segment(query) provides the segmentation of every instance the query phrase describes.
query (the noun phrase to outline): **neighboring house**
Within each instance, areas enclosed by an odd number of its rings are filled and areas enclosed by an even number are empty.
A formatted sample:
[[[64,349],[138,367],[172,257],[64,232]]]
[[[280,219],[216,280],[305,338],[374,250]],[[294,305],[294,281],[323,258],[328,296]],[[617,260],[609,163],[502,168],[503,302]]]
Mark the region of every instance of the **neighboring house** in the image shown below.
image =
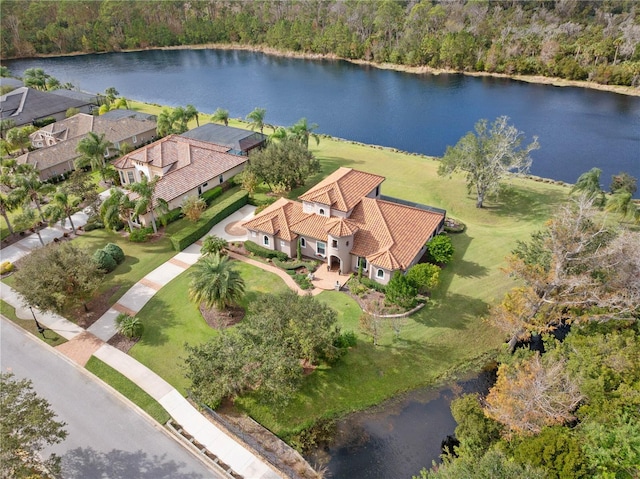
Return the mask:
[[[41,180],[47,180],[74,170],[74,160],[81,156],[76,150],[79,142],[90,132],[105,135],[105,139],[113,144],[113,148],[106,150],[104,154],[105,158],[109,158],[118,154],[120,149],[126,143],[134,148],[154,140],[156,133],[156,121],[153,115],[140,114],[134,111],[126,110],[119,110],[117,114],[109,115],[110,112],[100,116],[96,116],[80,113],[66,119],[48,125],[30,135],[31,142],[36,149],[17,158],[19,164],[29,163],[35,166],[40,172]]]
[[[226,182],[245,168],[247,157],[227,153],[227,147],[193,139],[178,135],[170,135],[126,155],[114,162],[114,166],[119,173],[121,182],[125,186],[132,183],[141,181],[143,175],[150,179],[160,177],[156,186],[154,200],[160,198],[166,201],[171,209],[179,208],[186,197],[200,195],[204,192]],[[141,224],[146,225],[150,224],[150,213],[139,218]]]
[[[267,136],[258,132],[232,127],[217,124],[209,123],[196,128],[181,134],[182,136],[208,142],[227,147],[229,153],[247,156],[252,149],[261,148],[266,144]]]
[[[345,273],[358,270],[360,263],[366,276],[383,284],[387,284],[395,270],[405,271],[419,261],[426,251],[426,243],[443,230],[446,211],[439,209],[382,196],[380,190],[384,177],[348,168],[339,168],[336,172],[299,197],[301,203],[282,198],[242,225],[249,230],[250,239],[266,248],[285,252],[290,257],[296,257],[299,242],[302,255],[327,261],[327,268]]]
[[[57,90],[45,92],[22,86],[0,97],[0,119],[12,119],[17,127],[31,124],[35,121],[50,118],[57,120],[62,120],[66,117],[66,113],[69,108],[75,108],[84,113],[90,113],[97,104],[97,97],[77,92],[69,92],[74,94],[72,99],[65,90]]]

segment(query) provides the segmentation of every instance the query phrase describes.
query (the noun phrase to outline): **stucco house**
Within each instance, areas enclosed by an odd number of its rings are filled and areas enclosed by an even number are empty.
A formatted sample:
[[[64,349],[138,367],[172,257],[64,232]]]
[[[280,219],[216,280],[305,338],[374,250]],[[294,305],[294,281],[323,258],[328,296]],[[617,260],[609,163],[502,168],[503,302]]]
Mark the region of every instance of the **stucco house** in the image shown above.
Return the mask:
[[[156,118],[152,115],[142,114],[128,110],[114,110],[103,115],[97,116],[79,113],[71,117],[48,125],[30,135],[30,139],[35,150],[27,153],[17,158],[18,164],[32,164],[38,169],[42,180],[47,180],[74,170],[74,162],[80,155],[76,150],[78,143],[90,132],[105,135],[105,139],[113,144],[113,148],[107,149],[104,154],[105,158],[110,158],[118,154],[118,150],[126,143],[135,148],[154,139],[156,135]]]
[[[396,270],[405,271],[419,261],[426,251],[426,243],[443,230],[446,211],[381,195],[381,187],[384,177],[350,168],[340,168],[324,180],[299,197],[300,201],[294,201],[282,198],[242,225],[249,231],[249,238],[263,247],[284,252],[290,257],[296,257],[299,242],[302,255],[326,261],[328,268],[345,273],[358,271],[360,263],[366,276],[383,284],[387,284]]]
[[[170,209],[179,208],[186,197],[199,195],[219,185],[225,185],[227,181],[243,170],[248,160],[246,156],[230,154],[227,147],[178,135],[170,135],[121,157],[113,163],[120,176],[122,186],[141,181],[143,175],[150,179],[159,177],[155,190],[155,199],[161,198],[167,202]],[[141,225],[150,225],[150,212],[139,218]]]

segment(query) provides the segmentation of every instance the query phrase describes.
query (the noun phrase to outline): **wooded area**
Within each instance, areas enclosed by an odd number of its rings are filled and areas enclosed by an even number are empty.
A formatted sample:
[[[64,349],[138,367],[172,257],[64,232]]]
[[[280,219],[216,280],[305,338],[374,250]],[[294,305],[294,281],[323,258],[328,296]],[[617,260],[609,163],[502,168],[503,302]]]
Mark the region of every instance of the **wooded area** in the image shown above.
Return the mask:
[[[586,0],[438,1],[293,0],[280,2],[215,0],[199,1],[142,1],[124,0],[80,1],[2,0],[0,55],[4,58],[22,58],[43,54],[90,53],[210,43],[252,45],[302,53],[332,55],[344,58],[450,70],[549,76],[573,80],[588,80],[604,84],[640,86],[640,9],[634,0],[590,1]]]

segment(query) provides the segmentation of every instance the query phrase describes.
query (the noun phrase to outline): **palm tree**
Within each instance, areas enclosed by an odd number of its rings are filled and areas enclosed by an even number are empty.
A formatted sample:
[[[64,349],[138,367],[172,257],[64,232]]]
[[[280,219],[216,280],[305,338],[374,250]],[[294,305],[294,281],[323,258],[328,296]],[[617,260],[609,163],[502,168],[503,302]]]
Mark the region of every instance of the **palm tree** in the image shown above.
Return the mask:
[[[225,249],[228,245],[228,242],[223,238],[219,237],[215,235],[208,235],[204,238],[202,246],[200,251],[203,256],[216,255],[225,255],[226,253]]]
[[[140,338],[143,332],[144,328],[143,324],[139,318],[135,316],[131,316],[126,313],[121,313],[116,317],[115,321],[117,332],[130,339],[136,338]]]
[[[630,192],[623,190],[619,190],[610,197],[605,208],[606,211],[612,212],[620,214],[621,218],[623,219],[629,216],[634,216],[636,207],[632,201],[632,195]]]
[[[105,181],[104,170],[106,166],[105,158],[108,154],[109,149],[113,148],[113,144],[109,141],[105,139],[105,133],[99,135],[94,132],[89,132],[85,137],[80,140],[75,150],[82,155],[82,156],[75,161],[76,168],[79,169],[90,166],[92,170],[99,170],[103,181]]]
[[[38,228],[38,225],[40,222],[34,210],[31,207],[27,206],[23,208],[22,213],[18,215],[14,218],[14,222],[17,230],[23,231],[30,230],[34,231],[37,235],[39,239],[42,246],[45,245]]]
[[[106,227],[113,230],[119,227],[120,222],[127,222],[130,231],[133,230],[133,224],[131,220],[131,214],[134,210],[135,204],[129,197],[127,194],[118,188],[112,187],[110,191],[110,196],[104,200],[100,207],[100,215]]]
[[[260,108],[255,108],[252,112],[247,115],[246,119],[250,121],[249,125],[253,131],[254,130],[259,129],[261,133],[263,133],[264,127],[267,126],[273,129],[272,126],[264,122],[266,114],[266,109]]]
[[[221,108],[217,108],[215,112],[213,114],[211,118],[211,121],[216,122],[223,122],[225,126],[228,126],[229,118],[229,111]]]
[[[186,109],[182,107],[176,107],[171,113],[170,120],[171,118],[171,133],[180,134],[189,130],[187,124],[189,120],[188,114]]]
[[[45,216],[53,223],[60,221],[63,229],[67,218],[69,220],[73,233],[76,234],[76,230],[71,216],[75,211],[81,200],[75,196],[69,195],[67,191],[63,188],[58,188],[52,199],[51,203],[47,207],[45,211]]]
[[[164,108],[158,116],[157,119],[157,133],[159,137],[164,137],[172,133],[172,127],[171,114],[170,109]]]
[[[41,206],[43,197],[53,190],[53,185],[44,183],[40,180],[38,172],[33,165],[27,164],[17,166],[14,178],[15,194],[29,203],[34,203],[40,215],[42,221],[46,221]]]
[[[22,201],[21,198],[12,191],[6,192],[0,189],[0,215],[4,218],[11,236],[14,234],[14,230],[11,224],[9,219],[8,214],[16,209]]]
[[[198,304],[203,303],[209,308],[215,307],[221,310],[240,301],[244,294],[245,288],[245,284],[239,272],[231,268],[228,256],[213,255],[202,258],[193,266],[189,295],[190,299]]]
[[[198,127],[200,126],[199,123],[199,113],[197,109],[192,105],[188,104],[185,109],[185,114],[186,120],[187,122],[191,120],[191,119],[195,119]]]
[[[602,170],[598,168],[593,168],[580,176],[575,184],[571,189],[570,193],[578,192],[584,194],[589,198],[594,200],[594,204],[600,206],[604,205],[604,192],[601,187],[600,182],[600,177]]]
[[[9,147],[13,150],[20,148],[21,154],[24,154],[26,149],[30,144],[29,132],[27,128],[22,128],[14,127],[7,131],[6,136],[6,140]]]
[[[33,88],[38,90],[45,91],[47,88],[47,80],[49,77],[42,68],[29,68],[24,71],[23,76],[23,81],[25,86]]]
[[[133,192],[138,194],[138,198],[134,202],[134,207],[133,211],[136,216],[150,212],[154,233],[157,233],[157,226],[154,212],[154,208],[158,208],[162,211],[168,211],[168,204],[164,199],[158,198],[154,198],[155,188],[160,177],[156,177],[152,180],[148,180],[146,176],[142,174],[142,181],[130,184],[128,188]]]
[[[301,118],[298,122],[291,126],[289,130],[290,132],[290,136],[300,142],[304,146],[308,149],[309,143],[309,137],[313,137],[318,145],[319,143],[319,138],[317,134],[312,132],[317,129],[318,125],[314,123],[309,125],[306,118]]]

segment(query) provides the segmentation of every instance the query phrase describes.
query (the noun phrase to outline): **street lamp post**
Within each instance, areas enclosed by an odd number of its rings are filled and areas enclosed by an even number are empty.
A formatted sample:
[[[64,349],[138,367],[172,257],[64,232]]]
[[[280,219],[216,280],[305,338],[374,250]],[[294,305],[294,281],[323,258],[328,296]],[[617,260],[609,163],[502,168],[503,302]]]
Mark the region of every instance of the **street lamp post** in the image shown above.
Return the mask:
[[[45,338],[45,329],[37,320],[35,316],[35,314],[31,306],[28,308],[30,309],[37,328],[39,333]]]

